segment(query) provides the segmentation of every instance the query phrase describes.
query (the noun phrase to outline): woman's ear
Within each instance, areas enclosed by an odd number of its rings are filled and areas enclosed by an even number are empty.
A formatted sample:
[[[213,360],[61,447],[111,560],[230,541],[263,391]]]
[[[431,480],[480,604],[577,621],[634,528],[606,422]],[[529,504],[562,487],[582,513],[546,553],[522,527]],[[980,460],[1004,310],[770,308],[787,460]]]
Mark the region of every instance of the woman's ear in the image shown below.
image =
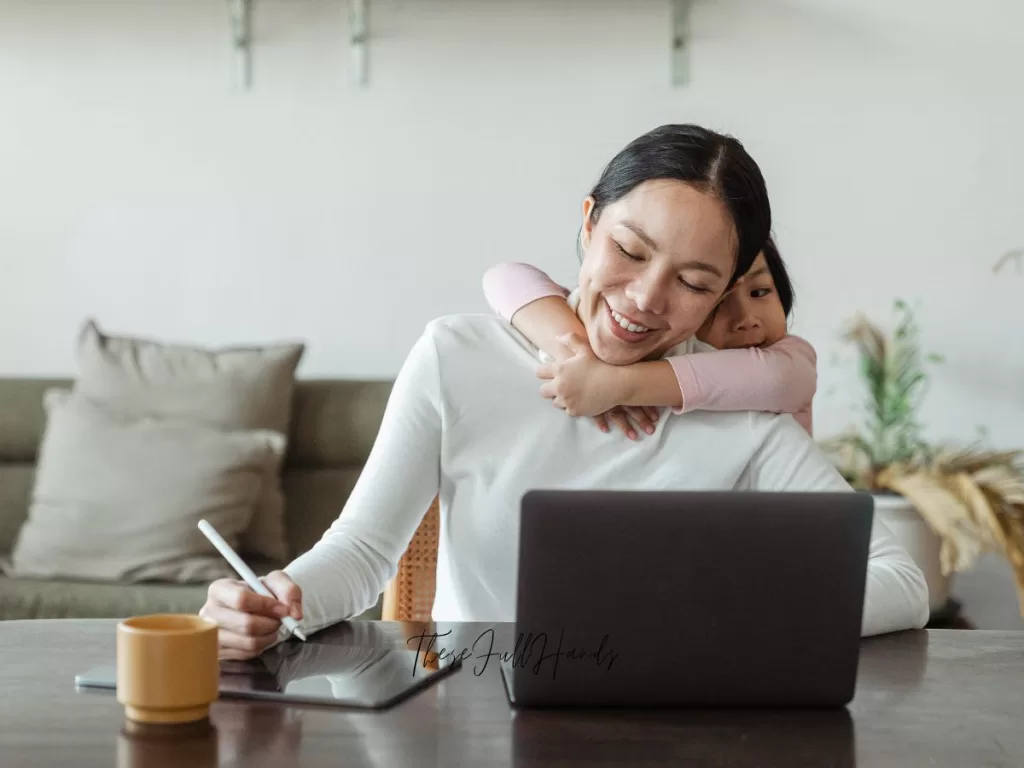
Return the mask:
[[[582,248],[587,248],[591,241],[594,224],[592,216],[595,204],[595,200],[592,196],[588,196],[583,202],[582,209],[582,223],[580,235],[580,243]]]

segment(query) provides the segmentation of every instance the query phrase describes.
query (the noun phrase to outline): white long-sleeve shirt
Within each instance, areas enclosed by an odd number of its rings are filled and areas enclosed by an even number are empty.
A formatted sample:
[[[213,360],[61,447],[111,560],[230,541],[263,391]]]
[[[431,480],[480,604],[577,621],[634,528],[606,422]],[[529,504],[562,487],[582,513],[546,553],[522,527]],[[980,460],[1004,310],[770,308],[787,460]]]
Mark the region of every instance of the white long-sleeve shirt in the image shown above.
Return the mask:
[[[600,432],[592,419],[570,417],[538,394],[538,350],[504,320],[488,315],[458,315],[430,322],[397,376],[373,449],[341,514],[315,546],[284,569],[303,591],[304,629],[312,632],[373,607],[390,578],[435,494],[440,498],[440,535],[433,620],[438,621],[514,622],[520,498],[531,488],[821,491],[852,490],[829,460],[791,416],[754,412],[697,412],[659,419],[654,433],[633,442]],[[924,627],[929,612],[927,587],[921,571],[876,516],[870,548],[862,635]],[[672,350],[676,354],[701,348],[692,340]]]

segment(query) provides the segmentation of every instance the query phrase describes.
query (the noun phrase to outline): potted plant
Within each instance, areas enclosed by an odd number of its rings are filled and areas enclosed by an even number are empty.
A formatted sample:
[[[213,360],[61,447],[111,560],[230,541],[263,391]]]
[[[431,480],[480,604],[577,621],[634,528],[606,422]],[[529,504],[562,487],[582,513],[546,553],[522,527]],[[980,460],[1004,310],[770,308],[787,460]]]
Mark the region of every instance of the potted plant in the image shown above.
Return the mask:
[[[1024,451],[992,451],[975,444],[960,448],[930,444],[923,438],[917,414],[927,381],[926,362],[942,362],[938,355],[921,356],[912,310],[903,301],[894,302],[896,322],[891,335],[860,315],[843,335],[858,351],[860,379],[866,390],[866,411],[861,427],[823,444],[846,479],[856,489],[871,492],[875,500],[875,514],[887,525],[923,571],[929,587],[933,613],[947,604],[953,573],[969,569],[982,552],[999,551],[1013,566],[1022,616],[1024,606]]]

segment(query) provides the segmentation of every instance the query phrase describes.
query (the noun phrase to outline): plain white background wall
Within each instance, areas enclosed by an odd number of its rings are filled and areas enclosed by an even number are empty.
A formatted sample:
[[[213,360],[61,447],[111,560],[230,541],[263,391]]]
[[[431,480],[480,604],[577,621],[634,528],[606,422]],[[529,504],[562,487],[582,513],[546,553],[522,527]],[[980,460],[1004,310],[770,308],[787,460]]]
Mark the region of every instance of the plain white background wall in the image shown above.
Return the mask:
[[[836,334],[857,310],[887,321],[894,297],[918,303],[926,350],[945,353],[922,413],[932,435],[968,439],[984,424],[997,446],[1024,446],[1024,277],[1012,264],[996,275],[991,266],[1007,251],[1024,245],[1024,111],[1023,6],[1013,0],[936,1],[698,0],[693,11],[692,83],[676,89],[669,84],[669,7],[664,0],[372,0],[370,84],[364,90],[349,84],[346,3],[339,0],[255,0],[254,83],[249,93],[231,91],[226,5],[218,0],[57,2],[0,0],[0,375],[67,375],[73,372],[73,340],[84,317],[93,316],[108,330],[214,345],[299,337],[309,344],[302,376],[392,377],[426,321],[441,314],[487,311],[479,288],[482,271],[501,260],[533,261],[562,281],[574,281],[579,204],[607,160],[627,141],[661,122],[693,121],[736,134],[759,160],[769,182],[779,242],[799,293],[793,329],[818,347],[820,363],[816,432],[823,437],[847,425],[858,385]]]

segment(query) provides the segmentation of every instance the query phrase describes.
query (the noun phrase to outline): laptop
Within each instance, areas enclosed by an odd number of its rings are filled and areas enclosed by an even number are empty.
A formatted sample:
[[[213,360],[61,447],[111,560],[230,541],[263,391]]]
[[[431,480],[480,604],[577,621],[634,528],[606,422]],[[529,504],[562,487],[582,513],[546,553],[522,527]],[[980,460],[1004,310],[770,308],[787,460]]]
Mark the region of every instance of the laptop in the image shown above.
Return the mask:
[[[868,558],[874,509],[872,496],[858,492],[731,492],[532,490],[522,497],[514,646],[502,656],[501,671],[512,707],[663,707],[822,708],[846,706],[855,693]]]

